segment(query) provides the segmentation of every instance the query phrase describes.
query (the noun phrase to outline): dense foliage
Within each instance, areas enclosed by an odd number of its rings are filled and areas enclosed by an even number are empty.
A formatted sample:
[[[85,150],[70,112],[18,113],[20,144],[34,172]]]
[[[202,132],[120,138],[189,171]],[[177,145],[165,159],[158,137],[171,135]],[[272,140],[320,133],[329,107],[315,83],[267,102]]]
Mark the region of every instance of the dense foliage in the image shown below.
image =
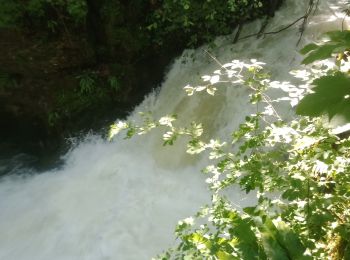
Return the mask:
[[[304,64],[309,64],[316,61],[326,59],[336,55],[336,63],[337,69],[332,70],[325,75],[313,81],[312,93],[306,96],[299,104],[297,108],[297,113],[310,116],[320,116],[326,113],[331,120],[334,116],[343,117],[346,121],[350,121],[350,88],[349,65],[347,65],[350,46],[350,31],[333,31],[325,34],[327,41],[320,44],[310,44],[304,47],[301,52],[308,55],[303,61]]]
[[[24,118],[30,118],[34,127],[45,128],[48,133],[61,132],[78,122],[82,124],[79,128],[97,125],[90,117],[84,118],[84,113],[107,113],[117,106],[119,111],[129,110],[142,100],[143,96],[161,81],[164,67],[186,47],[195,47],[211,40],[219,35],[229,34],[236,30],[237,26],[256,17],[271,16],[283,0],[221,0],[217,1],[205,0],[132,0],[128,1],[114,0],[0,0],[0,37],[5,39],[0,55],[2,59],[0,67],[0,112],[10,119],[3,125],[10,126],[12,122],[22,122]],[[21,99],[22,95],[36,98]],[[12,131],[15,127],[9,127],[8,133]]]
[[[139,126],[134,123],[120,122],[111,127],[111,137],[126,128],[128,137],[138,134],[143,134],[154,128],[165,128],[163,137],[164,145],[172,145],[180,136],[188,139],[187,150],[189,154],[203,153],[208,156],[210,163],[202,172],[208,176],[207,180],[213,199],[195,215],[180,221],[175,231],[179,244],[174,248],[168,250],[156,259],[346,259],[350,259],[350,137],[340,138],[331,128],[327,128],[326,119],[319,116],[326,112],[331,117],[335,114],[344,112],[343,106],[338,104],[349,96],[348,72],[341,72],[342,66],[313,72],[308,74],[307,84],[316,85],[314,93],[306,95],[297,108],[299,113],[309,115],[314,117],[298,117],[293,120],[283,121],[274,103],[283,100],[288,100],[295,104],[295,94],[274,101],[268,95],[269,89],[277,87],[263,70],[262,63],[253,60],[249,62],[234,61],[224,65],[212,75],[203,76],[205,84],[198,86],[186,86],[185,90],[190,95],[206,90],[210,95],[215,95],[215,85],[222,81],[242,84],[251,90],[250,102],[264,108],[248,116],[242,124],[223,140],[213,137],[208,139],[204,137],[205,130],[200,123],[193,123],[186,127],[176,125],[176,116],[166,116],[154,121],[150,115],[144,115],[144,124]],[[226,194],[233,186],[238,186],[247,193],[257,196],[256,205],[241,208]],[[304,47],[302,53],[313,51],[304,61],[313,61],[330,57],[322,54],[321,47],[314,45]],[[327,35],[331,35],[346,36],[349,32],[334,32]],[[345,49],[341,49],[340,58],[344,56]],[[334,111],[329,111],[331,104],[335,106]],[[332,53],[339,53],[336,49],[332,47]],[[334,82],[336,90],[331,91]],[[341,95],[342,99],[333,97]],[[280,88],[285,89],[282,82]]]
[[[215,1],[207,0],[203,2],[198,0],[192,1],[186,0],[176,1],[172,0],[154,1],[143,0],[137,1],[131,1],[127,5],[122,1],[113,1],[76,0],[72,1],[60,0],[56,1],[46,0],[28,0],[30,1],[17,0],[11,1],[1,0],[0,3],[2,7],[0,11],[0,27],[14,27],[33,28],[54,33],[59,32],[64,33],[76,29],[82,29],[86,26],[94,26],[87,21],[90,15],[94,15],[94,19],[101,19],[103,27],[107,23],[116,23],[125,19],[123,13],[129,5],[133,8],[137,15],[143,12],[144,19],[137,18],[141,30],[152,32],[150,36],[155,37],[155,41],[161,44],[169,37],[176,35],[181,37],[185,43],[192,46],[201,43],[210,41],[217,35],[230,34],[237,25],[258,17],[265,15],[272,15],[275,10],[282,1],[278,0],[225,0]],[[105,27],[100,29],[105,30],[109,29]],[[117,32],[119,28],[115,28]]]
[[[87,13],[87,6],[86,1],[82,0],[67,1],[63,0],[52,1],[50,0],[33,0],[27,1],[17,0],[11,1],[1,0],[0,3],[1,7],[0,14],[0,27],[23,27],[29,29],[33,27],[40,30],[46,30],[52,33],[59,31],[63,32],[68,29],[67,25],[69,25],[69,29],[81,27],[85,20]]]
[[[269,13],[273,13],[275,9],[280,1],[242,0],[197,1],[184,0],[180,1],[164,0],[150,17],[151,23],[147,28],[151,30],[155,36],[155,40],[158,44],[162,44],[164,39],[176,35],[183,35],[182,38],[185,38],[189,46],[195,46],[199,43],[212,41],[215,35],[230,34],[237,25],[251,20],[257,17],[260,17]],[[172,37],[174,41],[177,37]],[[274,6],[271,2],[275,2]]]

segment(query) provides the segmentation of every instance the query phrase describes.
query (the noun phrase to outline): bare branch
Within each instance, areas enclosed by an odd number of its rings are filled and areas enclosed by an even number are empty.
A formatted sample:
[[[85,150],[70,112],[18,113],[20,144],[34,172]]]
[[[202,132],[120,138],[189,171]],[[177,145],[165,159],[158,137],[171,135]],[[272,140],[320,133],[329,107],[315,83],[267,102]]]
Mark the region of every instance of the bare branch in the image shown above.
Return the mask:
[[[315,3],[314,0],[309,0],[309,3],[308,8],[305,14],[299,18],[294,21],[290,24],[276,31],[266,32],[263,33],[261,29],[258,33],[251,34],[240,38],[236,41],[241,40],[243,40],[249,38],[257,36],[259,37],[267,35],[276,34],[288,29],[297,23],[302,20],[303,21],[300,28],[300,32],[301,34],[297,43],[297,45],[298,45],[301,39],[306,26],[308,17],[309,17],[313,10],[315,14],[315,12],[319,2],[319,0]],[[237,33],[236,35],[235,39],[237,37]]]

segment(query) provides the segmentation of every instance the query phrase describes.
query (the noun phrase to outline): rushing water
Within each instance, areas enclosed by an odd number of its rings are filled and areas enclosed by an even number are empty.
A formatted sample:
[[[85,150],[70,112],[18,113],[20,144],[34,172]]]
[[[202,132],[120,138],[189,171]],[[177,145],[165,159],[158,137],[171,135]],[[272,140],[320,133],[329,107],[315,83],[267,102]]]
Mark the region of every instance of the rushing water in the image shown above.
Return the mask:
[[[160,133],[156,132],[149,135],[138,137],[127,141],[117,138],[112,142],[108,142],[97,136],[87,136],[85,140],[64,156],[65,164],[61,169],[53,170],[40,174],[23,174],[23,170],[17,170],[17,174],[5,177],[0,180],[0,260],[48,260],[61,259],[65,260],[90,259],[149,259],[165,248],[174,244],[173,229],[178,220],[192,214],[202,205],[209,201],[209,194],[200,170],[205,164],[205,158],[185,156],[182,144],[163,148]],[[130,117],[130,120],[137,118],[138,111],[151,111],[156,117],[170,113],[177,113],[183,124],[194,119],[203,122],[211,135],[220,136],[230,132],[244,117],[251,109],[247,101],[247,92],[242,88],[220,88],[215,98],[200,94],[193,97],[187,97],[182,89],[185,85],[199,83],[201,75],[210,73],[219,67],[202,49],[194,51],[187,51],[185,56],[194,55],[194,60],[179,58],[172,66],[159,92],[149,95]],[[251,38],[232,45],[232,38],[218,38],[217,43],[218,47],[210,52],[223,64],[237,58],[242,60],[253,58],[266,62],[275,79],[284,80],[290,78],[288,71],[298,65],[301,59],[297,51],[298,27],[295,26],[278,34],[259,39]],[[317,12],[311,18],[301,44],[317,39],[321,32],[341,28],[342,10],[346,1],[336,0],[321,0]],[[288,0],[269,23],[267,30],[276,30],[290,23],[303,14],[307,7],[307,0]],[[248,198],[237,191],[231,193],[232,199],[239,204],[249,204],[253,198]],[[242,36],[257,32],[262,23],[258,21],[245,26]]]

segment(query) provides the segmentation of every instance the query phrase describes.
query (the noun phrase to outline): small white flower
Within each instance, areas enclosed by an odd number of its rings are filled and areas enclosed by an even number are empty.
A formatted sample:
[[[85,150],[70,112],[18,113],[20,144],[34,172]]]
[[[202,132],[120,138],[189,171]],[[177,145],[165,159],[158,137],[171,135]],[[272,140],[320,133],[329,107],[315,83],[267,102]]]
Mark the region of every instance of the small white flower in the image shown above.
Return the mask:
[[[215,75],[211,77],[210,82],[211,84],[215,84],[215,83],[219,82],[220,78],[220,76],[219,75]]]
[[[191,227],[194,223],[194,218],[192,217],[191,217],[184,219],[183,222],[184,223],[188,225],[191,225]]]
[[[163,116],[165,117],[161,117],[159,120],[160,125],[168,126],[172,127],[172,121],[176,120],[175,119],[174,117],[168,116]]]

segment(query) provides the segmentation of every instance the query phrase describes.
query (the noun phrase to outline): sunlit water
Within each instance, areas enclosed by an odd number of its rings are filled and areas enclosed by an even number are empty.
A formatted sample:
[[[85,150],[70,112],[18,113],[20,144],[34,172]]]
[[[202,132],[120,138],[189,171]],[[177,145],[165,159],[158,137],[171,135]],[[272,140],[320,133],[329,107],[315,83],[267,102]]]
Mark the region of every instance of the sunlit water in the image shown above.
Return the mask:
[[[173,231],[177,221],[194,213],[202,205],[209,202],[210,196],[200,170],[206,163],[205,158],[187,156],[181,143],[172,147],[162,147],[161,132],[156,131],[146,136],[142,136],[126,141],[119,136],[111,143],[98,136],[89,136],[75,148],[65,156],[65,165],[61,169],[39,174],[24,175],[22,170],[17,171],[21,174],[8,176],[0,180],[0,260],[17,260],[92,259],[148,259],[175,243]],[[151,111],[156,117],[175,112],[183,124],[196,120],[204,123],[208,135],[222,136],[233,130],[252,109],[248,104],[247,91],[244,87],[219,87],[216,97],[201,94],[191,97],[186,97],[183,87],[188,84],[195,85],[201,81],[199,76],[212,73],[219,65],[202,50],[206,47],[193,51],[186,51],[183,56],[194,56],[194,61],[181,57],[175,62],[166,77],[159,92],[149,95],[130,117],[130,120],[135,119],[139,111]],[[274,78],[278,80],[292,80],[287,71],[298,66],[301,60],[296,44],[299,38],[298,25],[288,30],[259,39],[251,38],[232,45],[232,38],[219,38],[216,42],[219,47],[209,51],[223,64],[234,59],[245,60],[255,58],[266,63]],[[300,46],[318,37],[322,32],[341,28],[341,21],[343,16],[340,12],[346,1],[322,0],[316,13],[311,19]],[[306,0],[288,0],[267,27],[268,31],[276,30],[300,17],[305,12],[307,5]],[[236,204],[245,205],[254,200],[234,190],[230,195]],[[257,32],[262,22],[258,21],[245,26],[242,36]],[[292,113],[285,105],[284,114]]]

